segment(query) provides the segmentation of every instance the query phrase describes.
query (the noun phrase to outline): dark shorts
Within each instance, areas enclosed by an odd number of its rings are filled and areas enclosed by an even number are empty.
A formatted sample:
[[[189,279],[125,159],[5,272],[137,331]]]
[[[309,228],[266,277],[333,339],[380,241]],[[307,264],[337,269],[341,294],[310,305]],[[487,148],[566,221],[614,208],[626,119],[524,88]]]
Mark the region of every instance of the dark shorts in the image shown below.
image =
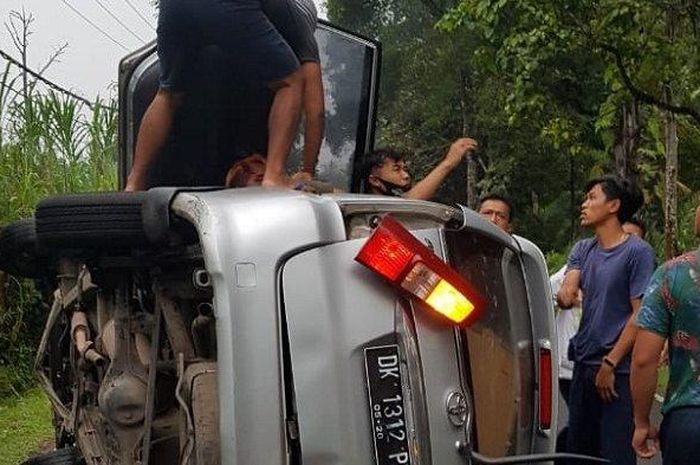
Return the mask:
[[[299,68],[299,62],[291,48],[263,12],[260,0],[161,0],[158,24],[158,37],[157,41],[161,72],[160,87],[177,92],[185,91],[196,70],[193,65],[202,48],[211,45],[217,46],[229,56],[235,66],[245,70],[250,79],[267,84],[282,80]]]
[[[317,24],[317,10],[312,0],[262,0],[263,10],[270,20],[290,46],[300,62],[320,62],[319,53],[317,42],[314,35]]]

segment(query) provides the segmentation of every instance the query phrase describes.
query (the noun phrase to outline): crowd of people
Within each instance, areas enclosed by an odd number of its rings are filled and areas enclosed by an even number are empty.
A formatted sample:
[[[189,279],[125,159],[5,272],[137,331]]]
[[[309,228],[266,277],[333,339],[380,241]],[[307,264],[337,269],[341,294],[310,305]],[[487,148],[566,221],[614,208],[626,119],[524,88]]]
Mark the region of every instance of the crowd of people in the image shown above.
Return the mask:
[[[610,175],[590,180],[581,209],[580,223],[595,234],[574,244],[565,266],[551,277],[556,300],[561,392],[569,408],[569,425],[558,441],[558,450],[603,457],[617,465],[636,464],[636,457],[649,458],[661,447],[664,464],[690,464],[700,461],[700,252],[689,252],[656,268],[654,249],[644,239],[644,227],[634,216],[643,203],[640,191],[629,182]],[[313,0],[241,0],[236,2],[169,0],[161,1],[157,40],[161,71],[160,86],[140,125],[132,169],[125,190],[141,190],[148,187],[148,170],[167,140],[176,110],[182,103],[191,79],[193,58],[204,46],[217,45],[245,69],[255,83],[266,85],[273,95],[268,121],[269,136],[266,153],[251,153],[234,164],[224,178],[227,187],[293,187],[316,192],[332,192],[334,187],[313,180],[324,127],[324,100],[318,47],[314,35],[317,19]],[[472,138],[459,138],[452,143],[442,161],[424,178],[413,184],[402,153],[391,149],[380,149],[366,155],[361,182],[367,193],[430,201],[447,176],[479,145]],[[478,209],[482,217],[507,233],[513,233],[514,207],[506,197],[493,194],[482,197]],[[649,420],[659,362],[668,359],[669,384],[662,410],[664,417],[660,434]],[[292,178],[286,174],[286,163],[302,113],[306,122],[302,167]],[[696,216],[696,234],[700,235],[700,206]]]

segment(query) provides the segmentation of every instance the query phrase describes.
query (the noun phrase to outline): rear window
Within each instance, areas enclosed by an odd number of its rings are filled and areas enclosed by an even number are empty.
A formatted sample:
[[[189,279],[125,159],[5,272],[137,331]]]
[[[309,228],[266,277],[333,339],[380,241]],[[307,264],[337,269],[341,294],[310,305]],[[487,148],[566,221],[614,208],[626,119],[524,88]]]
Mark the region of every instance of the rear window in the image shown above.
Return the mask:
[[[472,231],[449,232],[447,239],[450,261],[453,267],[485,296],[488,304],[479,321],[464,331],[466,341],[469,381],[474,400],[475,418],[475,430],[478,452],[497,457],[528,452],[533,432],[533,421],[535,410],[535,367],[532,330],[526,288],[521,264],[517,253],[505,245]]]

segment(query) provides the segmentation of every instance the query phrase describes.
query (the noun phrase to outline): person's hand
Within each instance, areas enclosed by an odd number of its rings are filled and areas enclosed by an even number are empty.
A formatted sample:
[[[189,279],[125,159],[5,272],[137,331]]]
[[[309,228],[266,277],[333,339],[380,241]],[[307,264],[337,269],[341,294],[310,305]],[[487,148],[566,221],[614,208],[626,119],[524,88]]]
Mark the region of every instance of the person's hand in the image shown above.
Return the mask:
[[[474,139],[468,138],[461,138],[453,142],[444,160],[445,163],[452,169],[458,165],[466,154],[477,148],[478,144]]]
[[[636,427],[633,435],[632,446],[638,457],[645,459],[651,458],[656,454],[659,449],[659,443],[658,432],[655,427],[647,425],[646,427]]]
[[[309,182],[313,180],[313,176],[309,173],[305,171],[300,171],[298,172],[292,176],[291,181],[292,179],[292,185],[296,185]]]
[[[614,387],[615,377],[614,369],[605,363],[602,363],[596,375],[595,384],[597,390],[602,400],[608,403],[612,402],[619,397]]]

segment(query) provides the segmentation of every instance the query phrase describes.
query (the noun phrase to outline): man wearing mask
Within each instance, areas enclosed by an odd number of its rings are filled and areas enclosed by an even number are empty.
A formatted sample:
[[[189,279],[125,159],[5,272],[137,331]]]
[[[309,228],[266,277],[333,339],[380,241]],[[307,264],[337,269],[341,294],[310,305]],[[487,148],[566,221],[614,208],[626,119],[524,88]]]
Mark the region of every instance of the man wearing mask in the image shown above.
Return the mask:
[[[461,138],[454,141],[444,159],[423,179],[414,185],[407,170],[403,154],[391,149],[379,149],[367,155],[363,172],[366,192],[374,194],[401,197],[419,200],[431,200],[440,186],[448,175],[457,167],[465,155],[473,151],[478,145],[475,140],[468,138]]]

